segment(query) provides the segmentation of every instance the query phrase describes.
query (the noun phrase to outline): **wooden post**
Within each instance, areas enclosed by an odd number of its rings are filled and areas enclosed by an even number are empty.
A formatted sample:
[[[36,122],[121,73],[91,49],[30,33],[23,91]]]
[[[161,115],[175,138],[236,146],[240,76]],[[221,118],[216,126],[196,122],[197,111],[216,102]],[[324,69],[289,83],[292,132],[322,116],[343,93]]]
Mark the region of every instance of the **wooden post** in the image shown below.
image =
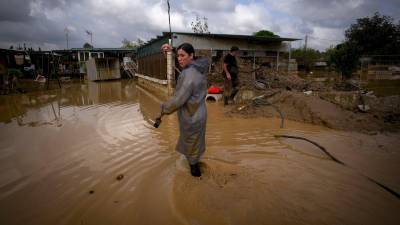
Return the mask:
[[[173,53],[171,52],[167,52],[167,75],[168,95],[172,95],[173,93],[173,85],[175,81],[174,80],[174,62]]]
[[[290,74],[290,70],[291,58],[291,42],[289,42],[288,45],[288,54],[289,52],[288,57],[288,73],[286,74]]]
[[[252,68],[253,72],[252,73],[253,82],[256,81],[256,75],[255,68],[256,70],[255,59],[255,50],[253,50],[253,63]]]
[[[278,49],[277,53],[276,64],[276,71],[278,71],[279,65],[279,53],[280,53]]]

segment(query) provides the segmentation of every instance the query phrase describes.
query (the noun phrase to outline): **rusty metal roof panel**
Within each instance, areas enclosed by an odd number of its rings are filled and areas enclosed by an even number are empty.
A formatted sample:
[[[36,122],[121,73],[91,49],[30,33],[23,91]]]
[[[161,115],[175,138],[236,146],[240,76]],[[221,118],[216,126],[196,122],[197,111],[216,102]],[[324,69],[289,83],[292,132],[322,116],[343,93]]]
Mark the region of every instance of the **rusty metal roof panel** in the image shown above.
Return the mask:
[[[200,33],[180,32],[172,32],[175,36],[175,34],[179,35],[180,34],[184,35],[197,36],[215,38],[237,39],[242,39],[252,41],[271,42],[294,41],[303,40],[301,39],[294,38],[274,37],[263,37],[248,35],[227,34],[222,34],[204,33]],[[164,37],[165,36],[169,36],[170,32],[163,32]]]

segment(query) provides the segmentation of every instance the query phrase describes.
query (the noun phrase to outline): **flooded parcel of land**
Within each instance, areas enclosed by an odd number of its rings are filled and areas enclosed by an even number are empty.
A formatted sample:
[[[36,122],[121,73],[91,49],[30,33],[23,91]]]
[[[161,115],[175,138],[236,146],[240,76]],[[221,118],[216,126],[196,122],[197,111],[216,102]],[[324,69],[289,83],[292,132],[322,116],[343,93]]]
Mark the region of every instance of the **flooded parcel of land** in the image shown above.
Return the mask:
[[[207,103],[208,113],[206,141],[207,149],[202,162],[203,177],[195,178],[190,175],[186,161],[174,150],[179,132],[176,115],[166,116],[158,129],[153,128],[150,121],[159,113],[160,100],[157,95],[137,86],[135,81],[121,81],[104,82],[74,82],[60,89],[5,96],[0,96],[0,224],[8,225],[21,224],[49,225],[76,224],[205,224],[209,225],[234,224],[397,224],[400,219],[400,200],[370,179],[374,180],[396,192],[400,192],[400,134],[396,132],[361,133],[354,131],[341,131],[299,122],[285,121],[285,128],[280,128],[280,118],[243,118],[226,116],[227,107],[218,102]],[[329,158],[314,145],[301,140],[277,138],[273,135],[299,135],[317,142],[347,166],[336,163]]]

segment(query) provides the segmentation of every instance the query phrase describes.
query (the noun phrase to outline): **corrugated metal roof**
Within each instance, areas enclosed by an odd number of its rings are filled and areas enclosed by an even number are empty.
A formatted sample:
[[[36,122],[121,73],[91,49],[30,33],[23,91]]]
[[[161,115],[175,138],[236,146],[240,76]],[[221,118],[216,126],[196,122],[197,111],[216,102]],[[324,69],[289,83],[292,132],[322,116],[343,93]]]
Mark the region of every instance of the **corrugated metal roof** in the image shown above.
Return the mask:
[[[168,40],[167,36],[157,36],[157,37],[150,40],[143,45],[138,48],[137,53],[138,51],[138,56],[141,57],[148,55],[150,55],[156,53],[160,53],[161,51],[160,49],[162,45],[163,44]]]
[[[0,48],[0,51],[13,52],[20,52],[18,53],[22,52],[25,52],[26,50],[11,49],[8,49]]]
[[[292,38],[274,37],[263,37],[248,35],[225,34],[216,34],[208,33],[210,34],[204,33],[199,33],[181,32],[171,32],[174,34],[181,34],[185,35],[198,36],[214,38],[219,38],[236,39],[240,39],[256,41],[267,42],[277,42],[288,41],[292,41],[303,40],[301,39]],[[164,37],[165,36],[169,36],[169,32],[163,32]]]
[[[72,48],[69,50],[74,51],[119,51],[128,52],[126,51],[130,52],[135,51],[138,49],[136,48],[131,49],[127,48],[89,48],[91,49],[87,48]]]
[[[273,37],[261,37],[249,35],[245,35],[225,34],[211,34],[213,33],[207,34],[203,33],[203,34],[198,33],[182,32],[173,32],[171,33],[180,35],[178,34],[193,36],[197,36],[215,38],[239,39],[244,40],[252,41],[265,42],[277,42],[288,41],[292,41],[303,40],[301,39],[293,38]],[[142,46],[138,47],[140,49],[153,43],[158,41],[159,40],[170,36],[170,32],[163,32],[163,36],[158,36],[155,38],[153,38],[147,42]]]

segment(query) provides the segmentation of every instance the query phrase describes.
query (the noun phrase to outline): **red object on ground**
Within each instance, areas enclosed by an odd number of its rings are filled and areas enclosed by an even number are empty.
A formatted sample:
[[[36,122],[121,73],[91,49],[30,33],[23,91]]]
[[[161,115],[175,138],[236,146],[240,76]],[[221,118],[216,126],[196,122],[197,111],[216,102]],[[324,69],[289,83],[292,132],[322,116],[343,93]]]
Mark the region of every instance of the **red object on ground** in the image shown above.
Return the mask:
[[[213,86],[210,86],[208,89],[208,93],[211,94],[217,94],[221,93],[221,89],[217,87]]]

